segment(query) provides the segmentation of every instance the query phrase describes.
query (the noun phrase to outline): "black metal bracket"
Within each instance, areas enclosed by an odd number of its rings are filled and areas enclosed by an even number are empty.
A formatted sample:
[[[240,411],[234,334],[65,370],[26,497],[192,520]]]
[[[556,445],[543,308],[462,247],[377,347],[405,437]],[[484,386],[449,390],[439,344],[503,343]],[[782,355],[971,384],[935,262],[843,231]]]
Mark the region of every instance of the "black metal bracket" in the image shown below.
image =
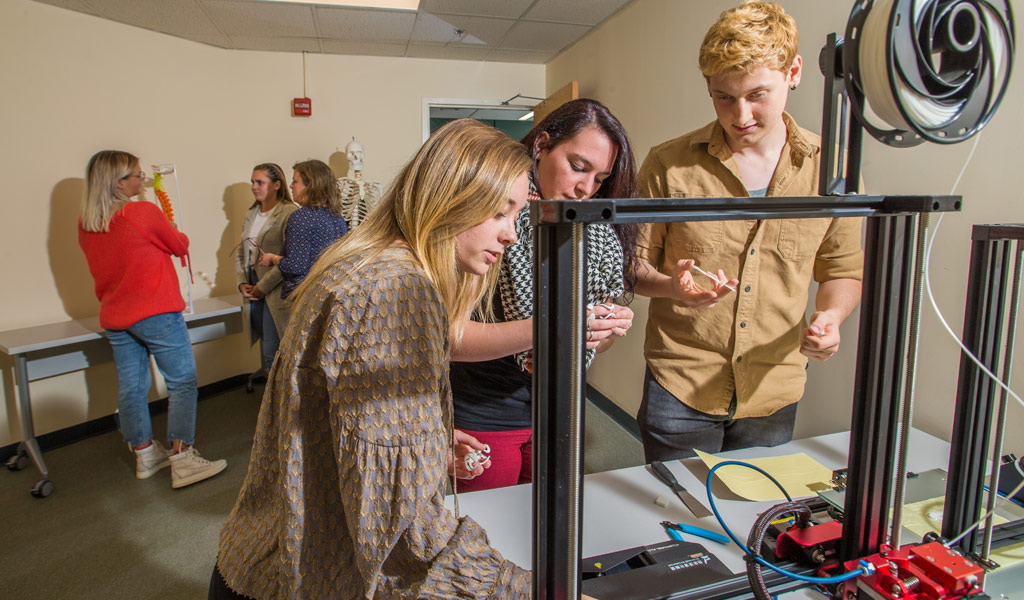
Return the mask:
[[[569,591],[581,589],[579,564],[566,564],[565,556],[578,553],[582,528],[582,488],[577,503],[570,505],[569,487],[579,487],[582,479],[571,463],[582,464],[582,444],[575,452],[569,415],[582,407],[569,405],[574,386],[585,389],[585,372],[573,353],[582,348],[584,337],[573,333],[574,321],[584,318],[585,307],[578,297],[571,301],[574,283],[585,270],[585,256],[573,258],[572,229],[590,221],[612,224],[660,221],[739,220],[754,218],[842,217],[857,216],[869,217],[862,313],[872,317],[861,320],[851,437],[851,462],[840,560],[876,553],[888,524],[887,503],[892,470],[898,390],[905,363],[906,328],[904,324],[909,299],[911,236],[919,213],[958,211],[962,204],[960,196],[844,196],[838,197],[758,198],[616,199],[600,201],[613,207],[607,219],[600,211],[588,210],[588,201],[536,201],[530,204],[535,228],[535,296],[533,409],[535,438],[534,497],[533,598],[549,600],[565,600]]]

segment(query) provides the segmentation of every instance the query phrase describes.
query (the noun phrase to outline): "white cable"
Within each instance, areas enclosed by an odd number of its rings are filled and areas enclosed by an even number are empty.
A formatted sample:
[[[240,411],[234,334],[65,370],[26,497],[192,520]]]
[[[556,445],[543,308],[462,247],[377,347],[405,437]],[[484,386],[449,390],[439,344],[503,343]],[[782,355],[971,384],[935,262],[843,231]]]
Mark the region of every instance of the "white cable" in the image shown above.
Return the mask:
[[[1019,403],[1024,407],[1024,400],[1003,382],[984,365],[980,361],[962,342],[943,317],[941,312],[937,305],[930,283],[930,259],[932,248],[944,215],[940,214],[927,244],[924,260],[924,266],[925,284],[929,299],[937,317],[946,330],[965,354],[989,377]],[[950,195],[954,193],[956,188],[976,150],[980,138],[979,134],[968,158],[955,183]]]
[[[952,329],[944,318],[938,306],[930,284],[930,259],[933,246],[944,214],[940,214],[927,242],[924,260],[924,269],[925,285],[928,297],[936,316],[948,333],[967,356],[989,377],[1019,403],[1024,407],[1024,400],[987,368],[962,342]],[[984,522],[999,508],[1012,499],[1024,486],[1024,480],[1019,486],[1004,498],[1000,499],[990,511],[986,511],[978,520],[959,535],[945,544],[948,548],[958,542]],[[973,158],[981,137],[980,132],[976,137],[975,142],[951,190],[950,195],[954,194],[968,166]]]

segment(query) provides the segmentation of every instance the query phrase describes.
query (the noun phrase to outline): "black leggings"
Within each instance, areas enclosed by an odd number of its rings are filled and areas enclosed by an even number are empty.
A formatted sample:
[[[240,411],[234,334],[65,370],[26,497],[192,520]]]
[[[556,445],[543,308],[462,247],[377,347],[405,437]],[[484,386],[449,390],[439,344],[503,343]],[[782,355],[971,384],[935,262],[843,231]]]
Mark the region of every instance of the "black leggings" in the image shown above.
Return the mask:
[[[254,600],[249,597],[237,593],[228,587],[217,566],[215,565],[211,578],[208,594],[208,600]]]

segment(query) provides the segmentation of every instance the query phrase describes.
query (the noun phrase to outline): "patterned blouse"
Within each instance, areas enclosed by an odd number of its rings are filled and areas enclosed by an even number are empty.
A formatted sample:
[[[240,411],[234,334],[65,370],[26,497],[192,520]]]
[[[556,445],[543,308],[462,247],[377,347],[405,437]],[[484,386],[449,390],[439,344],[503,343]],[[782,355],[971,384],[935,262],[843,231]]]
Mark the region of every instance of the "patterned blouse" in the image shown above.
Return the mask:
[[[248,472],[235,505],[221,531],[217,567],[234,592],[255,598],[528,598],[531,576],[490,547],[484,530],[467,516],[457,520],[444,506],[450,433],[451,398],[448,380],[449,320],[440,296],[408,250],[392,248],[360,267],[356,258],[340,262],[327,270],[298,302],[269,379],[261,407]]]
[[[348,229],[344,216],[333,215],[328,208],[321,206],[313,207],[303,206],[293,212],[289,217],[285,232],[285,239],[278,266],[282,275],[282,284],[281,295],[282,299],[288,298],[292,292],[305,278],[310,269],[323,251],[347,233]]]

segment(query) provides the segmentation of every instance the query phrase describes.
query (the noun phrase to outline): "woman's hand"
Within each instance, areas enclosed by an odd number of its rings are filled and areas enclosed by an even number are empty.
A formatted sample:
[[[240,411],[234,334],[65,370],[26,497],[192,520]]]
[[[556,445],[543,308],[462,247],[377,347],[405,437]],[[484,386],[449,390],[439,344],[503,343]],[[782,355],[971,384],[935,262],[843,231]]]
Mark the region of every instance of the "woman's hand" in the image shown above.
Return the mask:
[[[237,286],[244,299],[251,300],[257,300],[260,299],[252,294],[254,290],[258,291],[258,288],[253,285],[244,283]]]
[[[595,305],[587,310],[586,339],[586,348],[591,349],[605,349],[615,338],[624,337],[632,325],[634,314],[630,308],[610,303]]]
[[[259,263],[257,263],[261,266],[268,267],[276,265],[280,260],[280,256],[272,253],[262,253],[260,256]]]
[[[478,462],[476,468],[472,470],[466,470],[465,459],[466,455],[476,450],[487,451],[487,446],[479,441],[473,436],[458,429],[454,429],[453,433],[454,441],[453,451],[454,455],[454,466],[449,456],[448,474],[460,479],[472,479],[483,473],[485,469],[490,467],[490,458],[486,457],[482,462]]]

